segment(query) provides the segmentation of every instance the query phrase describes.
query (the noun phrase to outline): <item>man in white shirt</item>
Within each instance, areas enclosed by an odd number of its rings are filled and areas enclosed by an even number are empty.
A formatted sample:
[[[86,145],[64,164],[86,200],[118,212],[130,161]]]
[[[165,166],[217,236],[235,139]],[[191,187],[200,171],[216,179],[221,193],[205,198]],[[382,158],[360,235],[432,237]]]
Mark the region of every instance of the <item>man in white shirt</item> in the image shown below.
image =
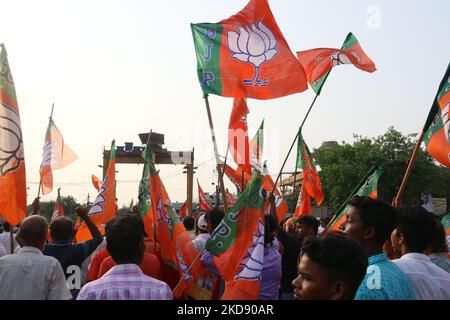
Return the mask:
[[[397,229],[392,232],[391,241],[394,248],[402,254],[401,258],[392,261],[409,277],[413,285],[416,296],[418,300],[450,300],[450,274],[437,266],[431,261],[430,257],[424,254],[433,241],[436,231],[434,217],[421,206],[414,206],[412,207],[403,207],[398,210],[398,222]]]
[[[4,256],[8,254],[6,250],[2,244],[0,244],[0,257]]]
[[[34,215],[27,218],[22,222],[18,237],[23,246],[17,254],[9,255],[0,258],[0,300],[67,300],[73,298],[67,286],[65,276],[60,263],[55,258],[43,255],[42,251],[45,246],[48,228],[48,223],[42,216]]]
[[[2,244],[9,254],[11,253],[10,250],[11,250],[10,245],[11,240],[10,239],[11,226],[10,225],[8,222],[4,222],[3,225],[4,232],[0,234],[0,244]],[[18,247],[18,243],[15,238],[16,236],[17,235],[13,235],[13,253],[14,251]]]
[[[207,228],[207,222],[205,218],[205,214],[201,214],[203,215],[200,215],[197,221],[197,226],[200,232],[194,240],[192,241],[196,250],[198,252],[202,251],[207,241],[210,237],[210,235]]]

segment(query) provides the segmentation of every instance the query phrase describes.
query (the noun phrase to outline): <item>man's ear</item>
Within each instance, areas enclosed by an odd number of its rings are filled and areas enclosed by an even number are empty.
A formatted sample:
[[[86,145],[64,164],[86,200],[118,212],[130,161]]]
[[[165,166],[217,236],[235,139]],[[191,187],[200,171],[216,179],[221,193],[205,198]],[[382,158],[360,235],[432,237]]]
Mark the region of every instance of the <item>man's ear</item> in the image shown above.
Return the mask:
[[[333,283],[329,290],[330,290],[330,300],[342,300],[346,299],[347,291],[347,287],[345,283],[341,281],[337,281]]]
[[[375,236],[376,232],[374,227],[370,227],[366,229],[364,233],[364,239],[367,240],[374,238],[375,238]]]

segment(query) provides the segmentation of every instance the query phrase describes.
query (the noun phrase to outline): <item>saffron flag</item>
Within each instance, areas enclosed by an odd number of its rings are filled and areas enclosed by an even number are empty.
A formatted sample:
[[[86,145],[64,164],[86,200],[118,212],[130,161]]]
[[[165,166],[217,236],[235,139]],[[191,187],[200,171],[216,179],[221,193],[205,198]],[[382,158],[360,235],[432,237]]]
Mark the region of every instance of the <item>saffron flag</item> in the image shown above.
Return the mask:
[[[40,169],[41,182],[42,192],[44,195],[51,192],[53,188],[53,175],[52,170],[64,168],[65,167],[77,159],[78,157],[65,142],[60,132],[54,123],[52,118],[50,118],[45,138],[45,141],[43,149],[43,157]]]
[[[243,189],[245,189],[246,182],[249,181],[251,176],[247,173],[242,170],[239,166],[236,170],[230,167],[229,165],[225,164],[219,164],[224,173],[236,187],[239,192],[242,192]]]
[[[430,111],[425,125],[423,131],[425,132],[424,136],[424,140],[427,152],[437,161],[443,165],[450,168],[450,64],[449,64],[445,75],[440,84],[437,94]]]
[[[182,218],[186,216],[187,214],[188,216],[188,212],[187,201],[187,199],[183,204],[179,211],[178,212],[178,216]]]
[[[191,24],[197,59],[197,72],[201,87],[204,94],[214,94],[227,97],[263,99],[271,99],[305,91],[307,87],[305,72],[299,62],[292,53],[278,26],[268,5],[268,0],[250,0],[244,9],[229,18],[216,23],[207,23]]]
[[[19,110],[14,83],[8,61],[7,53],[3,42],[0,46],[1,51],[0,54],[0,215],[14,227],[21,222],[26,216],[26,179],[23,140]]]
[[[144,163],[142,175],[139,185],[138,192],[138,199],[139,215],[143,220],[144,224],[144,228],[149,238],[155,243],[156,237],[156,219],[152,207],[150,187],[150,173],[151,169],[150,166],[151,156],[151,152],[147,145],[141,155],[144,160]]]
[[[259,172],[255,169],[246,189],[239,197],[235,204],[222,220],[218,227],[213,232],[210,239],[206,243],[205,248],[214,255],[213,261],[225,282],[225,288],[222,299],[226,300],[233,299],[240,300],[249,299],[258,300],[264,257],[264,225],[265,221],[264,212],[264,200],[261,195],[262,180]]]
[[[377,188],[379,179],[382,173],[382,168],[375,167],[372,173],[369,173],[369,176],[356,193],[356,195],[363,196],[367,196],[371,198],[376,199],[378,196]],[[335,231],[339,230],[341,226],[345,223],[346,219],[346,215],[350,206],[346,205],[345,207],[331,223],[325,231],[331,231],[329,230]]]
[[[308,147],[305,142],[300,132],[298,139],[297,154],[296,165],[296,169],[301,168],[303,172],[303,183],[305,190],[310,196],[314,198],[318,205],[320,206],[324,199],[324,196],[320,179],[313,162],[313,159]]]
[[[105,178],[101,186],[98,194],[88,213],[88,215],[93,222],[99,229],[102,234],[104,233],[104,228],[107,222],[112,219],[117,211],[115,184],[115,141],[113,140],[111,144],[110,158]],[[85,222],[83,222],[78,229],[76,236],[76,240],[78,243],[92,239],[92,236]]]
[[[234,99],[232,112],[231,112],[228,130],[228,141],[233,159],[238,166],[251,176],[250,154],[249,149],[249,145],[247,121],[247,115],[249,112],[245,99],[241,98]]]
[[[263,186],[262,186],[268,193],[272,191],[274,189],[275,202],[277,215],[280,222],[283,220],[288,210],[288,207],[277,187],[274,188],[274,181],[273,180],[267,169],[267,167],[264,163],[264,171],[267,172],[263,176]],[[267,210],[269,205],[267,202]]]
[[[262,157],[264,141],[264,120],[263,120],[255,135],[251,141],[250,142],[250,159],[252,167],[256,168],[257,170],[261,171],[263,167],[262,164]]]
[[[299,60],[306,72],[306,76],[308,81],[317,94],[320,94],[323,85],[331,70],[335,66],[345,64],[351,64],[360,69],[371,73],[376,71],[376,67],[374,63],[364,52],[355,36],[351,32],[347,36],[341,49],[324,48],[320,48],[297,52],[297,55]]]
[[[310,215],[312,214],[311,201],[310,196],[307,192],[305,187],[303,183],[300,192],[295,210],[295,217],[298,217],[306,215]]]
[[[92,174],[91,178],[92,182],[93,185],[96,190],[99,191],[100,189],[100,185],[101,187],[102,182],[99,178]]]
[[[211,211],[212,209],[207,200],[206,196],[203,191],[198,182],[197,180],[198,186],[198,190],[199,204],[199,208],[204,210],[207,212]]]
[[[58,193],[56,203],[53,212],[51,220],[53,221],[56,217],[59,217],[64,216],[63,208],[61,199],[60,194],[60,188],[58,188]]]
[[[226,192],[227,207],[230,208],[236,203],[237,199],[234,195],[229,192]]]

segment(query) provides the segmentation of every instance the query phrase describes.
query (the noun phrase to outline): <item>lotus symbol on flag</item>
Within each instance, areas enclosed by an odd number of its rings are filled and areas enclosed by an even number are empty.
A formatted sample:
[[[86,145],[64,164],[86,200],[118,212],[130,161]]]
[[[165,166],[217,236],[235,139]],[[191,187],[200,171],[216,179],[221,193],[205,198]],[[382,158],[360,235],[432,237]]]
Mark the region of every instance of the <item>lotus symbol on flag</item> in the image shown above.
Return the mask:
[[[266,79],[259,79],[260,75],[260,68],[262,64],[273,59],[279,52],[276,48],[277,42],[275,37],[271,30],[265,26],[261,19],[256,25],[252,22],[250,27],[247,26],[243,27],[238,25],[239,32],[231,31],[227,31],[227,38],[228,48],[233,54],[230,56],[242,62],[246,62],[252,64],[254,68],[254,74],[252,79],[243,80],[244,85],[259,86],[267,86],[269,81]]]
[[[16,170],[24,159],[23,145],[19,114],[12,109],[2,104],[0,107],[0,176],[4,176],[9,172]]]

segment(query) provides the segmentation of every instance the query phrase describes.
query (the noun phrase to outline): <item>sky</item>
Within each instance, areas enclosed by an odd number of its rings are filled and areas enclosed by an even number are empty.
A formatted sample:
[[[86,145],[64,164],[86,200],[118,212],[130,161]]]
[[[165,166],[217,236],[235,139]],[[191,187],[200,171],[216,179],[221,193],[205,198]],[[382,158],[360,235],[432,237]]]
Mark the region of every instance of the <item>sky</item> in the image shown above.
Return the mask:
[[[37,194],[43,143],[51,107],[55,103],[53,119],[68,144],[80,158],[62,170],[54,170],[54,191],[42,197],[43,201],[56,199],[56,188],[61,187],[61,195],[72,195],[80,202],[95,198],[96,192],[90,181],[92,173],[101,178],[102,150],[109,147],[113,138],[119,146],[129,141],[140,146],[138,133],[153,131],[165,134],[165,147],[170,150],[195,150],[196,177],[206,192],[215,191],[214,155],[204,103],[196,72],[196,61],[190,23],[217,22],[234,14],[246,5],[247,0],[195,0],[189,1],[99,0],[89,1],[25,0],[1,1],[0,41],[5,44],[18,98],[24,141],[29,204]],[[448,39],[450,2],[444,0],[422,1],[380,1],[350,0],[336,1],[270,0],[269,4],[277,22],[293,52],[320,47],[340,48],[348,32],[353,32],[367,54],[375,63],[378,70],[372,75],[349,65],[334,68],[303,129],[303,135],[311,150],[328,140],[352,142],[354,134],[370,137],[382,135],[391,126],[405,134],[417,132],[422,128],[439,84],[449,62],[450,46]],[[314,96],[310,90],[278,99],[261,101],[249,99],[249,136],[253,136],[261,121],[265,118],[265,133],[264,158],[272,175],[276,176],[298,128]],[[117,165],[117,194],[119,206],[136,201],[142,165]],[[227,128],[233,99],[210,95],[211,108],[220,154],[225,155]],[[186,200],[186,176],[181,165],[159,165],[160,173],[173,202]],[[292,153],[284,171],[293,171],[295,158]],[[195,184],[194,199],[198,198]],[[231,182],[225,184],[233,191]]]

